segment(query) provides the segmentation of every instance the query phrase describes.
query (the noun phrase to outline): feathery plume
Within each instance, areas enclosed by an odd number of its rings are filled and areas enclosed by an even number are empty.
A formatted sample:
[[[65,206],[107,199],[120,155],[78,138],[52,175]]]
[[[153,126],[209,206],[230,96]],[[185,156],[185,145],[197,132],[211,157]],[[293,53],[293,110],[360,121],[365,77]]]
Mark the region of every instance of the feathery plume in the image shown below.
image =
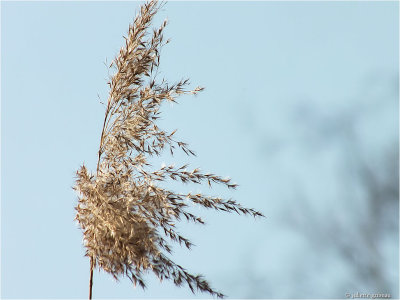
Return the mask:
[[[77,171],[75,189],[79,195],[76,218],[83,232],[86,255],[91,259],[91,270],[89,298],[91,300],[93,269],[97,266],[110,274],[116,279],[125,275],[135,284],[145,287],[143,273],[151,270],[160,280],[171,279],[178,287],[186,283],[193,293],[197,290],[219,297],[224,297],[221,293],[214,290],[202,276],[189,274],[183,267],[173,262],[167,255],[173,251],[169,242],[176,242],[190,249],[193,244],[175,230],[175,221],[184,218],[192,222],[204,224],[202,219],[185,210],[190,203],[196,203],[207,208],[256,216],[263,216],[260,212],[243,207],[233,200],[226,200],[201,194],[179,194],[158,186],[157,183],[169,179],[200,184],[221,184],[231,188],[237,187],[230,179],[207,173],[203,173],[197,168],[191,171],[186,170],[186,165],[178,168],[164,165],[159,170],[154,170],[148,160],[151,156],[160,155],[168,148],[173,155],[174,149],[179,148],[189,156],[194,154],[187,144],[173,139],[176,130],[170,133],[159,128],[156,123],[160,113],[160,106],[164,101],[175,102],[178,96],[185,94],[196,94],[204,88],[186,89],[190,82],[186,79],[171,85],[164,80],[158,84],[154,78],[160,62],[160,49],[169,42],[162,37],[166,21],[158,28],[149,33],[152,19],[161,6],[157,1],[153,0],[142,5],[125,38],[125,45],[110,65],[116,71],[108,83],[110,88],[101,135],[96,173],[92,175],[84,165]]]

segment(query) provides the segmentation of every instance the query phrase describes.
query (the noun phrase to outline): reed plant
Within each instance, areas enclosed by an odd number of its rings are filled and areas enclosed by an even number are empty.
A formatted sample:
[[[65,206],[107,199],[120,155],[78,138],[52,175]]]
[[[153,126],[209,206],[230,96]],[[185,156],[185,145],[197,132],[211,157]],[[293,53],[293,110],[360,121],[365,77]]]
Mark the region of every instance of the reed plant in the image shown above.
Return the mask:
[[[160,60],[160,49],[170,41],[164,39],[163,32],[167,22],[163,22],[159,28],[150,30],[152,19],[162,6],[157,0],[151,0],[142,5],[129,29],[124,45],[109,67],[114,71],[108,83],[110,89],[101,133],[96,173],[92,173],[83,164],[76,174],[76,183],[74,187],[78,194],[78,199],[76,219],[83,232],[86,255],[90,260],[89,300],[92,298],[93,270],[97,267],[112,275],[117,280],[122,276],[126,276],[135,284],[145,287],[143,275],[150,270],[161,280],[170,279],[178,286],[185,284],[194,292],[199,291],[222,298],[223,294],[214,290],[201,275],[193,275],[169,258],[172,251],[171,242],[176,242],[190,249],[193,243],[176,231],[176,221],[183,219],[196,223],[204,224],[202,219],[187,210],[192,203],[217,210],[251,215],[255,217],[263,216],[260,212],[244,207],[232,200],[227,200],[198,193],[178,193],[161,187],[161,183],[169,179],[185,183],[189,182],[199,184],[221,184],[233,189],[238,186],[228,178],[223,178],[214,174],[201,172],[198,168],[188,171],[186,165],[176,167],[169,165],[155,169],[150,161],[151,157],[160,156],[166,149],[173,155],[175,150],[180,149],[189,156],[195,155],[186,143],[176,140],[173,132],[164,131],[156,124],[160,114],[160,107],[163,102],[175,102],[179,96],[187,94],[195,95],[204,89],[200,87],[188,89],[189,81],[185,79],[170,85],[165,79],[160,82],[155,79]]]

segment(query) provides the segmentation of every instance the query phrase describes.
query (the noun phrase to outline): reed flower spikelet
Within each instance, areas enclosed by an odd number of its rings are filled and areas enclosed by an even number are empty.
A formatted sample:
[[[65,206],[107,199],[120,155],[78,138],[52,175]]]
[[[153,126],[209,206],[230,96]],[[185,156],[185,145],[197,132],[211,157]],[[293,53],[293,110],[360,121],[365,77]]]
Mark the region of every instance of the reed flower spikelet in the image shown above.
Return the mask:
[[[185,79],[171,85],[164,80],[156,83],[155,74],[160,62],[160,49],[169,42],[162,37],[166,21],[157,29],[150,30],[151,21],[162,5],[155,0],[144,3],[129,29],[124,45],[110,66],[116,71],[108,83],[110,88],[101,135],[96,173],[91,173],[84,165],[77,171],[75,189],[79,195],[76,218],[83,232],[86,254],[91,260],[91,280],[93,275],[93,268],[98,267],[109,273],[117,279],[125,275],[135,284],[145,287],[143,275],[146,271],[152,271],[160,280],[170,279],[178,286],[186,283],[193,293],[197,290],[219,297],[224,295],[211,288],[209,284],[202,276],[190,274],[182,267],[171,260],[168,256],[172,251],[170,242],[176,242],[190,249],[192,243],[176,231],[175,222],[183,218],[192,222],[204,224],[202,219],[185,210],[190,203],[196,203],[207,208],[256,216],[263,216],[260,212],[243,207],[235,201],[212,197],[203,194],[177,193],[156,185],[168,179],[184,182],[215,184],[221,184],[231,188],[237,187],[231,180],[213,174],[203,173],[197,168],[191,171],[186,170],[186,165],[180,167],[164,166],[155,170],[149,161],[149,157],[161,155],[166,149],[172,153],[179,148],[189,156],[195,154],[186,143],[175,140],[174,136],[175,132],[166,132],[157,126],[157,120],[160,114],[160,106],[164,101],[175,102],[180,95],[189,94],[196,94],[204,88],[188,89],[189,81]],[[90,294],[91,299],[92,280],[90,281]]]

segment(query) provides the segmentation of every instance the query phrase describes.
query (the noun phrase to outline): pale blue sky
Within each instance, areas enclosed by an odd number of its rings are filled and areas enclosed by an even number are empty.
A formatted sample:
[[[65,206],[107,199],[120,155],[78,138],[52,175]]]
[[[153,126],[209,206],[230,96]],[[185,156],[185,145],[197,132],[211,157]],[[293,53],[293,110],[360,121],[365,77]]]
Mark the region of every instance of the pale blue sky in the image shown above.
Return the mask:
[[[343,202],[343,177],[341,166],[346,163],[349,141],[359,141],[355,157],[366,156],[368,161],[378,160],[398,143],[398,2],[168,2],[154,20],[157,26],[165,17],[170,20],[165,34],[172,41],[161,53],[161,75],[173,82],[188,76],[193,84],[207,87],[198,97],[182,97],[177,105],[165,107],[161,124],[170,129],[178,128],[177,135],[194,149],[198,156],[190,161],[192,166],[233,178],[240,186],[235,192],[216,187],[213,194],[234,198],[244,205],[262,210],[268,219],[255,221],[250,218],[198,210],[208,224],[204,227],[182,224],[182,230],[197,246],[191,251],[176,249],[175,259],[193,273],[203,273],[214,287],[232,298],[269,298],[302,297],[339,298],[351,290],[354,275],[336,254],[316,246],[291,221],[292,215],[307,216],[301,201],[305,200],[317,214],[341,217],[347,206]],[[83,162],[94,170],[104,110],[97,97],[107,98],[105,59],[111,61],[124,42],[123,38],[139,4],[134,2],[2,2],[1,7],[1,129],[2,143],[1,194],[1,298],[87,298],[89,265],[82,246],[82,234],[73,221],[77,198],[72,189],[75,172]],[[191,295],[189,288],[176,288],[168,282],[160,284],[150,274],[147,290],[134,289],[127,278],[116,284],[109,275],[95,271],[93,297],[134,298],[209,298],[206,294]],[[398,294],[398,241],[389,236],[381,262],[387,269],[390,288]],[[166,156],[162,161],[179,163],[188,160],[179,154],[175,159]],[[355,133],[348,137],[348,122]],[[174,185],[174,189],[200,188]],[[357,211],[351,218],[360,218]]]

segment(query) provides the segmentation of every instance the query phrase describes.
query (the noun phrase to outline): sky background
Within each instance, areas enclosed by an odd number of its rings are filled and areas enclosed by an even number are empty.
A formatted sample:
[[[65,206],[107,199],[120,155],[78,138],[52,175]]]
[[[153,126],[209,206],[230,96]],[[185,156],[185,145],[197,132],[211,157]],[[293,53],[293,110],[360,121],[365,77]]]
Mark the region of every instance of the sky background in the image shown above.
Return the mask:
[[[185,163],[224,176],[228,175],[240,185],[236,192],[217,187],[210,191],[207,187],[171,185],[176,191],[194,190],[235,199],[245,206],[261,210],[268,218],[255,220],[249,217],[218,213],[201,209],[194,211],[206,221],[206,226],[182,223],[179,230],[197,245],[192,251],[175,247],[174,259],[193,273],[202,273],[215,288],[233,298],[344,298],[346,293],[390,293],[393,298],[398,298],[399,265],[398,250],[398,122],[399,10],[398,2],[168,2],[155,18],[153,25],[157,26],[167,17],[169,21],[165,35],[172,39],[161,54],[161,75],[173,83],[187,76],[195,86],[204,86],[206,90],[195,97],[181,97],[177,105],[164,105],[160,124],[168,129],[178,129],[177,136],[195,150],[197,158],[163,156],[158,163]],[[104,109],[98,99],[106,100],[108,70],[103,62],[112,60],[124,42],[123,38],[140,2],[9,2],[1,1],[1,298],[86,298],[88,293],[89,261],[84,255],[81,232],[74,221],[77,197],[72,189],[75,173],[82,163],[95,170]],[[117,283],[106,273],[94,271],[93,296],[102,298],[210,298],[205,294],[193,295],[187,287],[177,288],[168,282],[159,283],[151,273],[147,277],[148,289],[134,288],[126,277]],[[361,175],[369,173],[378,187],[373,191]]]

